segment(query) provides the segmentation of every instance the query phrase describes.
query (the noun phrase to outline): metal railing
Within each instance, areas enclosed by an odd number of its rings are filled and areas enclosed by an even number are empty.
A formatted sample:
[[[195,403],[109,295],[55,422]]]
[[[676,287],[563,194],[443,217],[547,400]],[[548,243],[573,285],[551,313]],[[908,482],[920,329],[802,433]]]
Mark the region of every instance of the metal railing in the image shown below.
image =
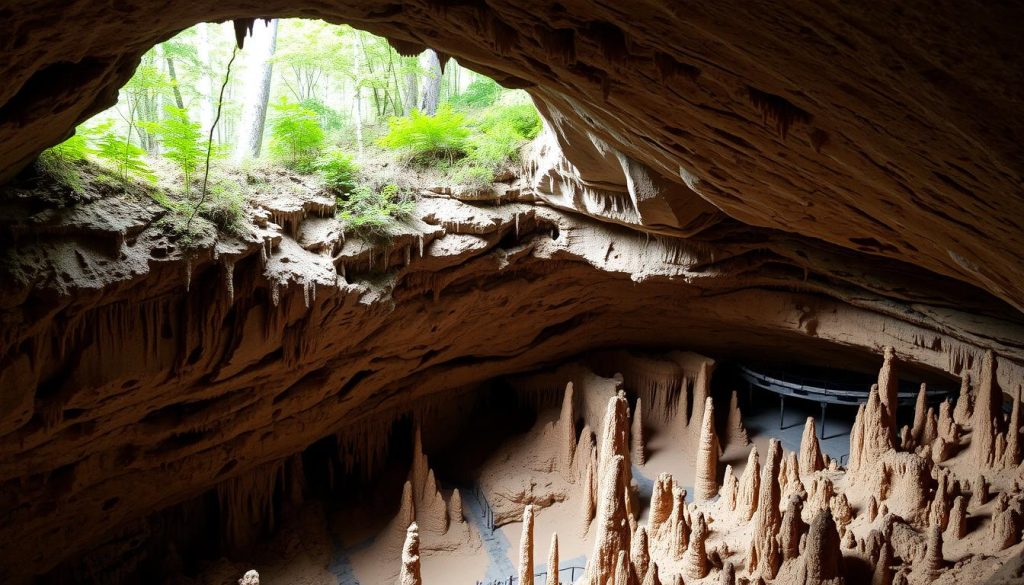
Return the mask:
[[[478,483],[472,486],[472,493],[480,506],[484,513],[484,522],[487,529],[493,534],[495,527],[495,519],[493,510],[488,503]]]
[[[569,585],[575,582],[578,576],[582,576],[586,567],[578,566],[572,566],[559,569],[559,584]],[[511,575],[506,578],[487,581],[477,581],[475,585],[512,585],[520,583],[517,575]],[[533,585],[545,583],[548,574],[546,571],[534,574]],[[568,580],[564,579],[568,576]]]

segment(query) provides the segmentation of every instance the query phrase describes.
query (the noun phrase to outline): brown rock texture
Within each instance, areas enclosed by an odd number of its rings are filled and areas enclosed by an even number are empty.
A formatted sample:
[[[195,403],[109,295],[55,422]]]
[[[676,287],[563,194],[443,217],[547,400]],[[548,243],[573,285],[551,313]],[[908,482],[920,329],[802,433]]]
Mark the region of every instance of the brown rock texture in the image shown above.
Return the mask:
[[[625,504],[627,485],[624,480],[626,476],[624,469],[625,461],[621,455],[612,455],[607,463],[604,475],[601,479],[598,500],[598,512],[595,521],[597,525],[593,551],[588,560],[585,575],[586,582],[595,585],[618,585],[615,578],[621,552],[628,564],[628,555],[631,545],[631,537]]]
[[[519,583],[533,583],[534,569],[533,557],[534,549],[534,505],[527,505],[524,510],[523,514],[518,567]]]
[[[807,545],[803,557],[802,564],[797,582],[802,585],[841,585],[845,583],[842,574],[842,553],[840,547],[840,538],[832,519],[830,511],[826,510],[818,513],[811,524],[807,539]]]
[[[708,528],[703,513],[698,511],[692,523],[689,545],[683,558],[684,576],[689,579],[701,579],[708,575],[710,569],[707,555],[706,542],[708,535]]]
[[[546,585],[559,585],[559,569],[560,565],[559,558],[558,540],[557,533],[553,533],[550,544],[547,568],[547,574],[545,582]]]
[[[748,520],[752,519],[758,507],[758,498],[761,483],[761,470],[759,462],[759,457],[756,446],[752,445],[748,457],[739,485],[737,509],[739,510],[741,518]]]
[[[747,560],[749,573],[769,579],[774,578],[782,559],[776,535],[780,533],[781,515],[779,508],[781,500],[781,492],[778,482],[779,469],[782,455],[781,446],[777,439],[772,438],[770,444],[766,462],[761,479],[757,507],[754,517],[753,535]]]

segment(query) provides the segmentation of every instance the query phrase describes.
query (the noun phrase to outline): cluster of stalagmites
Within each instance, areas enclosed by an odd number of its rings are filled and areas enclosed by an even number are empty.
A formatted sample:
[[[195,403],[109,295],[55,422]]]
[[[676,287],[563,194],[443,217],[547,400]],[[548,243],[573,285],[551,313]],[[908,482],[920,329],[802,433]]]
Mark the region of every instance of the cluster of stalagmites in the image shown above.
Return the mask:
[[[847,484],[865,487],[869,495],[862,509],[855,511],[846,494],[836,487],[843,470],[821,450],[813,418],[807,419],[798,452],[784,453],[780,441],[771,438],[763,463],[757,447],[752,445],[740,476],[728,465],[719,484],[717,470],[721,448],[714,424],[714,404],[707,391],[708,370],[703,367],[695,387],[695,403],[704,402],[701,418],[688,421],[682,429],[696,447],[693,505],[686,502],[687,492],[668,472],[654,480],[647,524],[639,526],[631,463],[644,461],[643,426],[639,399],[632,417],[624,392],[610,398],[597,444],[588,427],[577,442],[573,426],[572,385],[567,386],[562,411],[553,431],[561,435],[560,464],[583,493],[583,535],[593,531],[594,542],[582,583],[589,585],[653,585],[682,583],[710,578],[721,584],[780,582],[804,585],[837,585],[845,583],[843,550],[860,555],[873,566],[872,585],[907,583],[909,574],[931,580],[952,565],[943,556],[943,544],[967,537],[970,510],[991,502],[991,486],[984,471],[1020,466],[1019,427],[1019,390],[1009,418],[1002,414],[991,353],[985,357],[981,382],[975,395],[966,379],[955,404],[947,400],[936,410],[928,405],[926,388],[922,385],[917,400],[913,425],[896,432],[897,383],[894,352],[887,348],[878,383],[871,388],[868,401],[859,408],[851,434]],[[989,541],[997,552],[1020,543],[1024,520],[1024,498],[1001,492],[992,507]],[[735,554],[724,542],[709,548],[714,512],[751,526],[745,557],[729,558]],[[532,580],[534,508],[527,505],[523,515],[519,578],[522,583]],[[958,478],[941,463],[958,451],[966,430],[971,430],[970,457],[980,471],[974,478]],[[406,542],[402,576],[419,574],[406,566],[415,555],[416,536],[413,524]],[[547,585],[557,585],[558,539],[552,536]],[[871,527],[866,536],[859,539],[849,526],[860,517]],[[732,418],[738,410],[734,393],[727,424],[743,426]],[[718,496],[716,506],[698,507]]]

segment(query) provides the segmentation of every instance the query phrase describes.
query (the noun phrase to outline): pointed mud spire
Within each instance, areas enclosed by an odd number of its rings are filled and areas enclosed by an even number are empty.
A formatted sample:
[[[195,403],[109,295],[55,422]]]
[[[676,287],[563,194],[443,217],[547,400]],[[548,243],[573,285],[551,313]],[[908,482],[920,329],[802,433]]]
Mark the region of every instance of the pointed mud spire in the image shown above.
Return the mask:
[[[884,349],[884,360],[878,376],[878,385],[880,402],[883,410],[886,428],[889,432],[890,441],[895,440],[897,399],[898,391],[898,375],[895,369],[896,361],[894,349],[887,345]]]
[[[617,557],[615,565],[614,579],[610,585],[630,585],[631,581],[631,577],[630,574],[631,568],[625,551],[619,551]]]
[[[803,434],[800,445],[799,468],[800,475],[810,475],[820,470],[824,469],[824,462],[817,435],[815,425],[815,421],[813,417],[808,417],[806,420]]]
[[[522,529],[520,541],[520,550],[518,570],[519,574],[519,583],[533,583],[534,569],[533,557],[534,549],[533,533],[534,531],[534,505],[526,505],[523,512]]]
[[[652,492],[651,502],[649,514],[650,538],[656,539],[662,527],[669,518],[672,512],[673,502],[672,489],[673,491],[673,479],[671,475],[667,473],[661,473],[655,481]]]
[[[627,555],[631,545],[631,536],[626,507],[625,459],[620,455],[614,455],[608,463],[600,484],[598,495],[598,507],[594,548],[587,565],[585,582],[598,584],[606,582],[606,576],[614,574],[620,551]]]
[[[732,465],[727,464],[723,480],[723,484],[720,493],[723,503],[727,510],[732,511],[736,511],[739,486],[739,482],[733,471]]]
[[[748,434],[742,421],[743,417],[738,402],[738,396],[735,390],[731,394],[726,429],[725,445],[748,445],[750,442]]]
[[[632,541],[632,548],[630,554],[630,559],[632,564],[633,572],[637,582],[641,581],[647,573],[650,565],[650,556],[648,536],[646,528],[641,525],[637,530]]]
[[[773,438],[770,442],[766,463],[762,475],[757,509],[754,516],[754,526],[748,561],[748,572],[770,580],[774,578],[781,562],[781,555],[776,537],[781,527],[781,516],[779,510],[781,495],[778,479],[781,457],[781,445],[778,440]]]
[[[969,425],[972,420],[973,414],[973,398],[970,392],[970,375],[965,371],[961,378],[961,384],[959,393],[953,415],[954,421],[961,426]]]
[[[942,571],[945,565],[942,550],[943,544],[941,527],[937,525],[932,525],[928,532],[927,545],[924,565],[925,573],[932,579],[936,578]]]
[[[559,564],[560,566],[559,555],[558,540],[557,533],[552,533],[548,559],[546,585],[559,585]]]
[[[719,575],[718,585],[736,585],[736,580],[735,567],[732,561],[727,561],[724,565]]]
[[[779,540],[783,561],[799,557],[799,544],[808,527],[802,520],[802,502],[798,497],[792,496],[787,500],[787,506],[782,518]]]
[[[803,561],[797,582],[803,585],[842,585],[844,581],[842,574],[842,555],[840,545],[840,538],[829,509],[818,513],[812,522],[806,541],[806,547],[803,557]]]
[[[634,465],[644,465],[646,461],[645,452],[645,442],[643,430],[642,403],[641,399],[637,398],[633,415],[631,434],[631,453]]]
[[[717,472],[717,466],[719,451],[719,444],[714,425],[714,410],[712,398],[708,397],[705,402],[696,462],[696,474],[694,488],[696,501],[704,501],[715,497],[718,493]]]
[[[997,365],[994,353],[990,349],[984,354],[980,383],[976,396],[971,424],[972,428],[970,447],[970,453],[972,461],[980,468],[992,468],[996,462],[995,455],[998,429],[997,422],[1002,420],[1001,403],[1001,392],[998,387],[995,375]]]
[[[740,480],[737,502],[737,508],[743,520],[748,521],[752,518],[758,506],[758,497],[760,489],[761,475],[758,452],[756,445],[752,445],[748,457],[747,462]]]
[[[398,585],[422,585],[420,565],[420,553],[419,549],[420,543],[417,524],[414,522],[409,525],[402,553],[402,564],[399,578]]]
[[[1016,467],[1021,463],[1020,426],[1021,386],[1018,385],[1014,396],[1009,425],[1006,432],[1007,442],[1005,451],[1003,464],[1004,468],[1009,468]]]
[[[962,539],[967,533],[967,504],[963,495],[955,497],[953,505],[950,511],[946,532],[949,539],[955,541]]]
[[[577,440],[575,429],[574,396],[574,384],[570,381],[566,386],[563,396],[563,400],[559,418],[556,424],[559,444],[559,461],[563,472],[567,477],[571,475]]]
[[[923,435],[926,420],[927,396],[926,383],[921,383],[918,394],[916,399],[914,415],[913,426],[911,430],[911,436],[914,445],[918,445],[922,444],[922,433]]]
[[[893,554],[891,545],[886,539],[882,544],[872,577],[871,585],[891,585],[893,578]]]
[[[643,580],[642,585],[661,585],[658,575],[658,568],[656,562],[651,562],[649,566],[648,570]]]
[[[587,463],[585,478],[581,487],[583,491],[583,497],[581,500],[582,509],[581,507],[582,530],[581,534],[586,535],[590,527],[596,513],[596,489],[595,468],[596,464],[595,459],[592,457]]]
[[[709,566],[706,548],[706,542],[708,535],[707,525],[702,512],[697,512],[692,525],[689,546],[683,558],[684,575],[690,579],[703,579],[709,572]]]

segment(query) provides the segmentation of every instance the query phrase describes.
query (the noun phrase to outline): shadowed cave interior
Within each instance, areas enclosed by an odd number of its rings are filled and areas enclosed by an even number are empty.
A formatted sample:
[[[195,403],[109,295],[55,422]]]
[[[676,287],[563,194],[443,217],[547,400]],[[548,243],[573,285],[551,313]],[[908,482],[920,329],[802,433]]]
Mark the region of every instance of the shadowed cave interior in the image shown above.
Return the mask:
[[[1020,114],[1019,7],[882,3],[873,7],[712,3],[641,2],[630,9],[597,3],[293,1],[173,3],[154,16],[152,2],[133,0],[118,7],[55,1],[0,7],[0,182],[0,581],[14,583],[339,584],[823,584],[1024,583],[1024,470],[1019,423],[1024,337],[1022,273]],[[441,121],[428,148],[401,134]],[[252,100],[264,119],[247,131]]]

